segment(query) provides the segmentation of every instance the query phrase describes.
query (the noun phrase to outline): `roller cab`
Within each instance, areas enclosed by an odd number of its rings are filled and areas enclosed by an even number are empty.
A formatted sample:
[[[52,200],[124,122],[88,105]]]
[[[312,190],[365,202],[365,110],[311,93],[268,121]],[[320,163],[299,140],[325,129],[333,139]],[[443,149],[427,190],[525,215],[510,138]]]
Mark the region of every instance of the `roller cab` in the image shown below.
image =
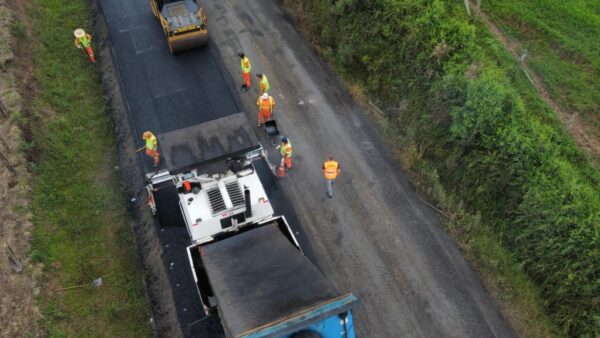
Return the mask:
[[[206,17],[201,7],[198,5],[197,0],[149,0],[153,13],[159,20],[163,28],[170,51],[174,53],[198,47],[205,46],[208,42],[208,34]]]

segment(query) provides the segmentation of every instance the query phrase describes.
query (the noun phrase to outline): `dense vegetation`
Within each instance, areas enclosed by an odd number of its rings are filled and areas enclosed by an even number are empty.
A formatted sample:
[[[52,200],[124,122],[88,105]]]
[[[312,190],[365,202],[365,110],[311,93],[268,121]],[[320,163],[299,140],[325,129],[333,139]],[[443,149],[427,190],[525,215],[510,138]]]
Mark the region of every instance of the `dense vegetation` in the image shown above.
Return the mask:
[[[303,0],[289,4],[303,27],[308,30],[323,53],[346,79],[360,83],[387,107],[388,117],[422,153],[422,159],[431,170],[435,170],[446,190],[461,198],[469,210],[482,215],[482,223],[490,224],[506,248],[538,288],[547,311],[566,336],[599,336],[600,329],[600,176],[568,135],[553,112],[539,100],[515,67],[515,63],[480,24],[468,18],[461,1],[451,2],[440,0]]]
[[[595,0],[568,1],[552,0],[522,1],[496,0],[483,2],[483,9],[507,32],[520,41],[529,52],[531,65],[537,73],[543,76],[545,84],[559,104],[570,112],[579,112],[586,121],[596,130],[600,130],[600,117],[598,113],[600,106],[600,2]]]
[[[148,321],[148,306],[141,283],[143,276],[136,253],[126,208],[126,198],[119,185],[119,174],[115,171],[116,151],[113,131],[103,96],[97,65],[90,64],[83,53],[73,47],[73,29],[82,26],[91,32],[93,26],[88,0],[33,0],[37,8],[31,12],[36,34],[30,37],[37,47],[34,53],[35,60],[36,96],[31,98],[33,115],[27,120],[22,120],[32,131],[34,144],[24,144],[24,150],[31,150],[36,159],[33,166],[32,203],[35,228],[31,256],[34,261],[44,263],[45,273],[42,282],[45,291],[40,295],[40,304],[43,309],[45,330],[49,337],[131,337],[150,336]],[[103,277],[102,287],[91,287],[92,280]],[[84,286],[59,292],[54,289],[79,285]]]

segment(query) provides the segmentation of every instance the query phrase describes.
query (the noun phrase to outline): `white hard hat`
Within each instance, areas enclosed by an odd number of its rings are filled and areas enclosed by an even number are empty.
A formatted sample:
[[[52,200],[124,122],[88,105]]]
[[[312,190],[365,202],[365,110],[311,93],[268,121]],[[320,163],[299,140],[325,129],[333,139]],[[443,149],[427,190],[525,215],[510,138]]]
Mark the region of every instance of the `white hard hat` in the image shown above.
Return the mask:
[[[262,95],[262,99],[266,99],[264,100],[268,99],[269,96],[268,93],[265,93]]]
[[[85,36],[85,31],[83,29],[79,28],[74,31],[74,36],[78,38],[80,38],[84,36]]]

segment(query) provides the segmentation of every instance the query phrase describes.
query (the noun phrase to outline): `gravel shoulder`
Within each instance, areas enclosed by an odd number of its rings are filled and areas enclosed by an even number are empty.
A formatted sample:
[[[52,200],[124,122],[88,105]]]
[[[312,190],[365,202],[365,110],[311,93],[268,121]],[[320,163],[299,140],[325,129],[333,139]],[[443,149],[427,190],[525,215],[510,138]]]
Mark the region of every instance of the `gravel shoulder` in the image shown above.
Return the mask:
[[[365,112],[352,100],[339,81],[310,45],[302,38],[277,2],[262,0],[242,4],[235,1],[210,2],[204,5],[211,23],[211,43],[217,46],[229,71],[241,83],[237,53],[243,51],[251,58],[254,72],[264,72],[269,76],[272,94],[277,101],[276,118],[281,128],[294,144],[294,170],[281,184],[293,204],[312,247],[311,258],[339,289],[353,291],[363,301],[355,314],[358,335],[367,337],[406,336],[511,336],[512,332],[502,319],[487,292],[456,246],[440,225],[437,215],[418,199],[407,177]],[[326,155],[334,155],[339,161],[342,169],[333,200],[327,199],[320,169]],[[255,120],[255,101],[258,94],[255,88],[247,93],[241,93],[243,108]]]

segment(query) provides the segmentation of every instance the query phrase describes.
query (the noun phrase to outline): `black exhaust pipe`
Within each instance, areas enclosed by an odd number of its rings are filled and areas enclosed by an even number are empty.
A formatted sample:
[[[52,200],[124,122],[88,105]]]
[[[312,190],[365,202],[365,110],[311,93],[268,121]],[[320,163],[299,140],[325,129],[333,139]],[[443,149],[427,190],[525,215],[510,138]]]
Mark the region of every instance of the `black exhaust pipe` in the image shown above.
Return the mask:
[[[246,212],[245,210],[245,215],[247,219],[252,217],[252,210],[250,196],[250,191],[247,186],[244,186],[244,193]]]

